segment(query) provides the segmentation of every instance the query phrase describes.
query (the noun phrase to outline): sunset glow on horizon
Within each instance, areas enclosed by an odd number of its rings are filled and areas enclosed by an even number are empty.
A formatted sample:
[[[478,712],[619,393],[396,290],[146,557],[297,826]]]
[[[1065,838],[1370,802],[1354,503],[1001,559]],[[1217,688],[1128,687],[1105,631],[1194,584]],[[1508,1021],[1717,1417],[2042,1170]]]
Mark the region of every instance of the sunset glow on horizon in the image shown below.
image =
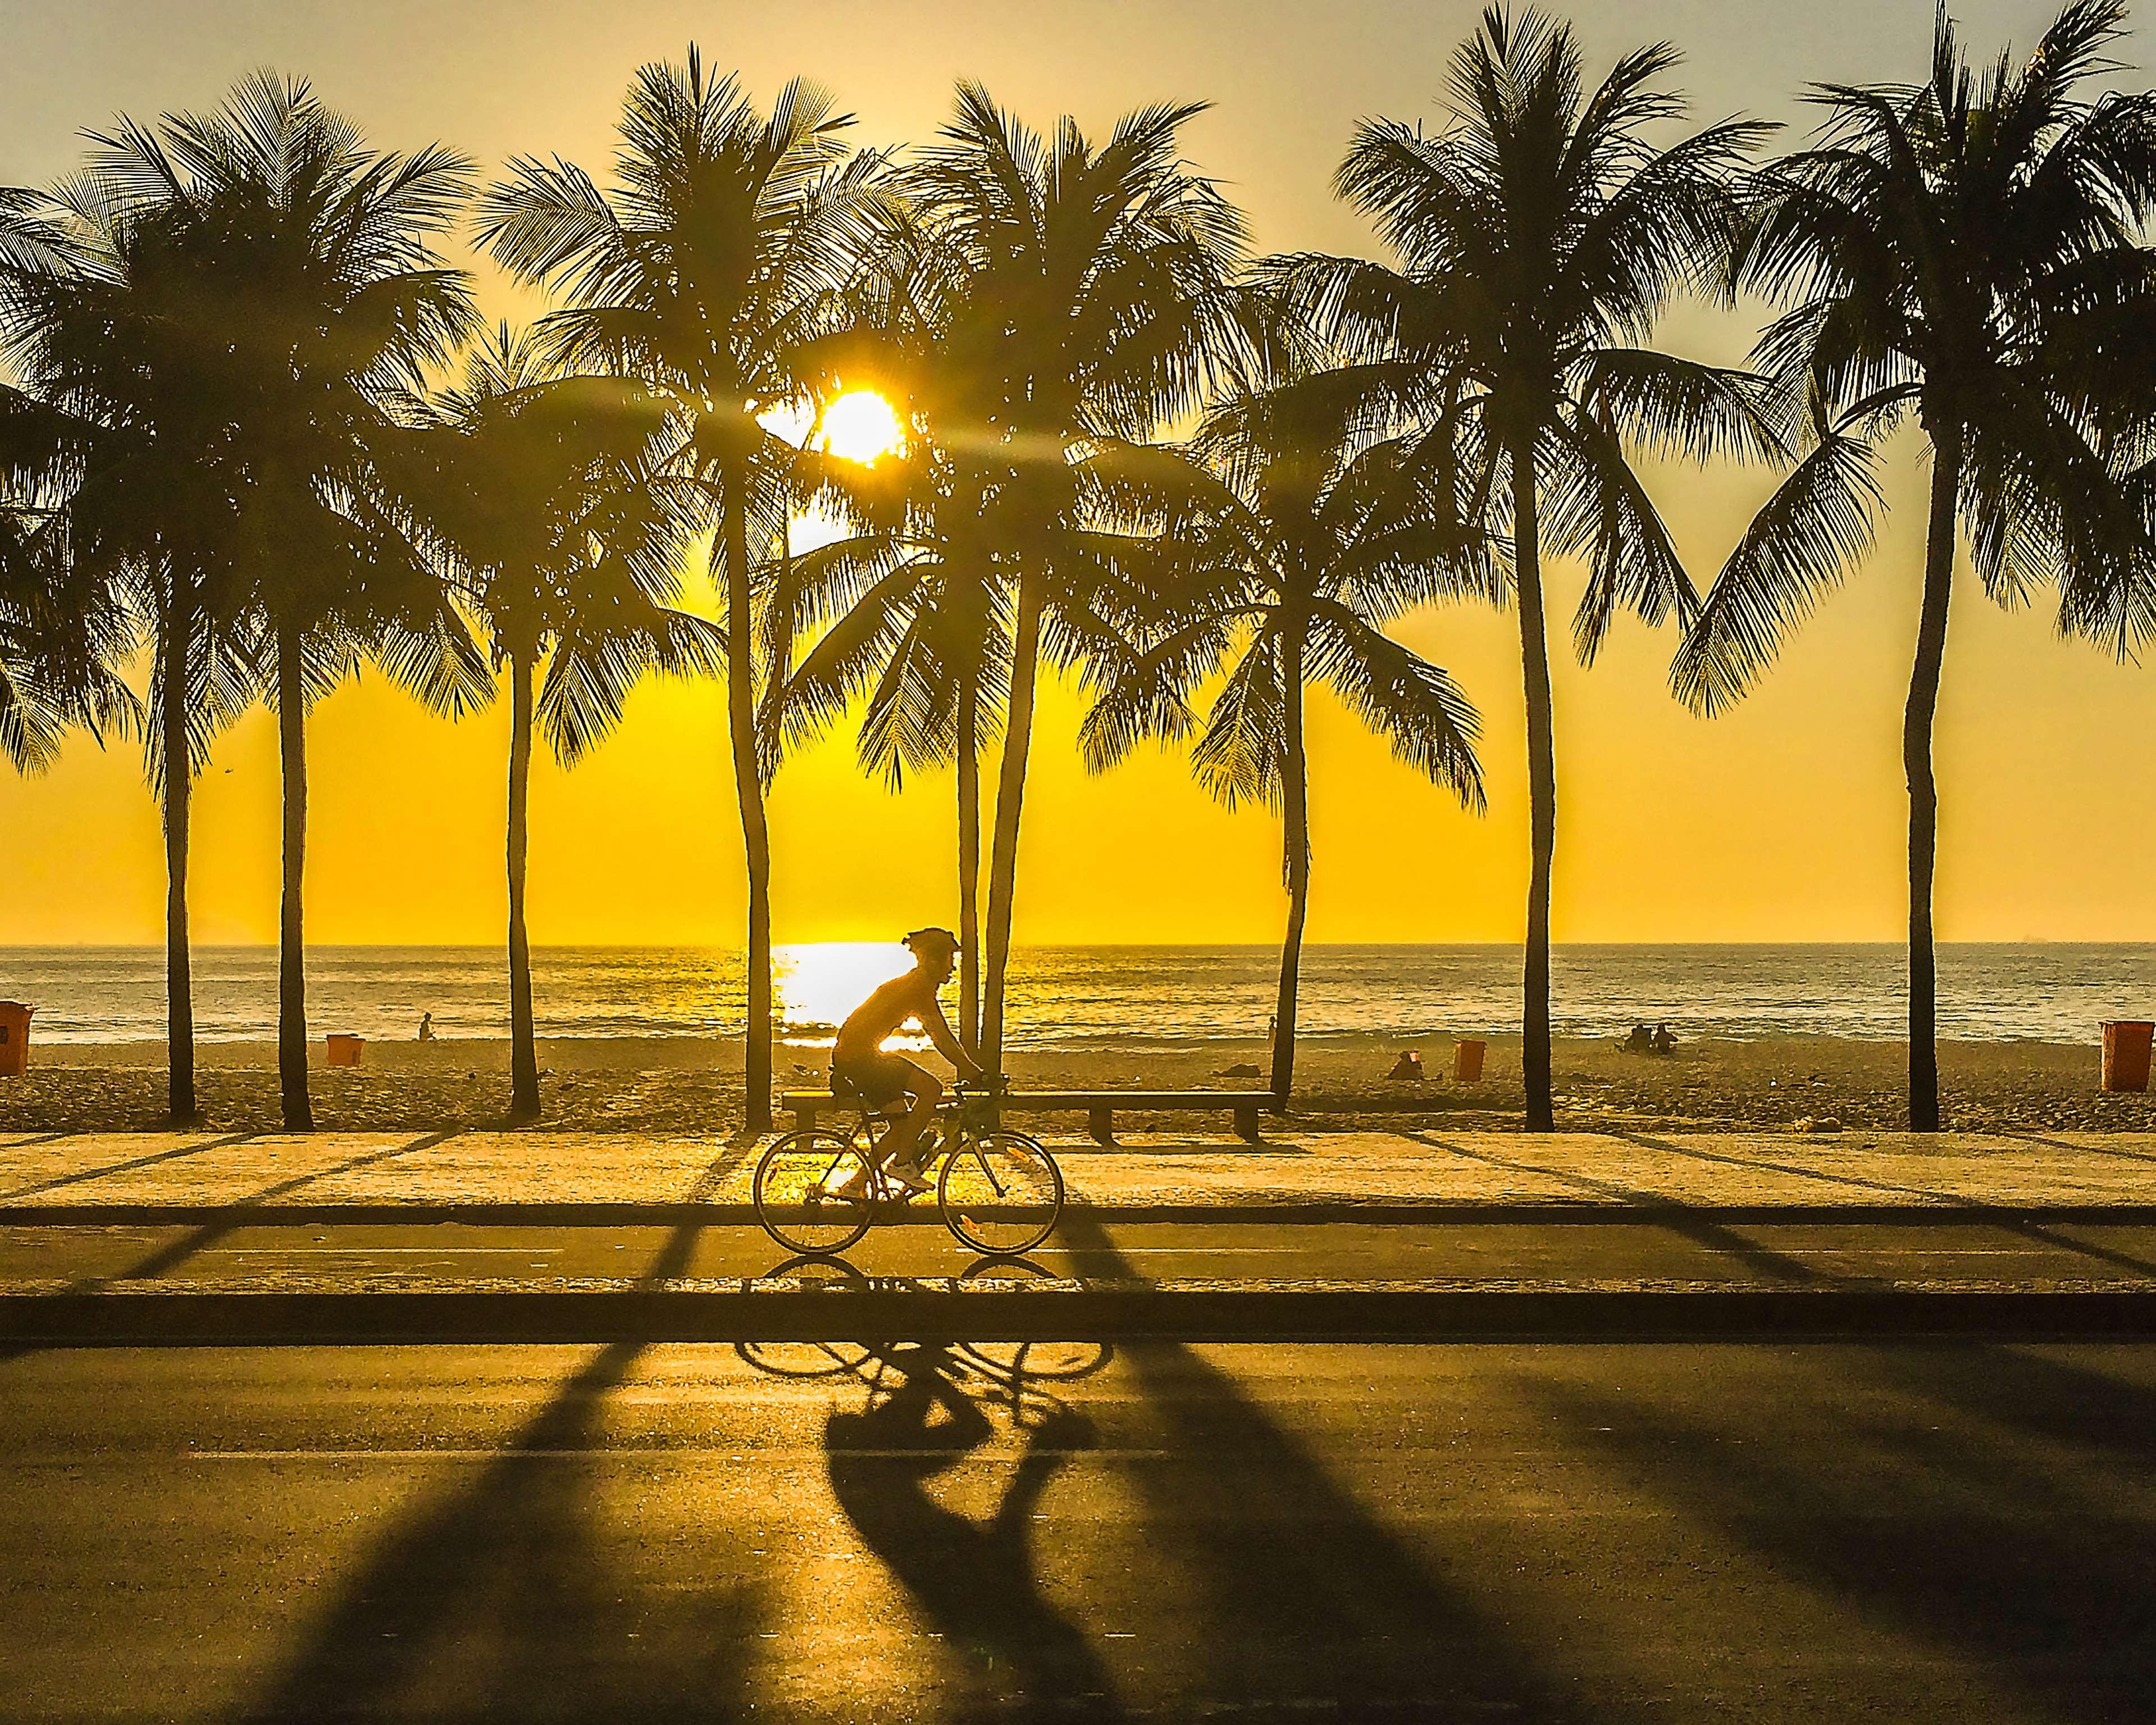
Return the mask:
[[[1447,57],[1475,26],[1481,0],[1406,10],[1361,0],[1329,9],[1195,3],[1128,16],[1116,32],[966,0],[936,10],[837,0],[813,31],[782,13],[713,18],[675,0],[626,0],[597,21],[480,3],[446,12],[403,0],[338,11],[207,0],[182,30],[144,30],[139,5],[90,0],[78,8],[22,8],[9,28],[18,77],[0,147],[0,184],[49,186],[80,167],[83,126],[212,107],[254,65],[306,75],[381,148],[411,151],[437,139],[474,158],[481,183],[527,152],[608,174],[624,91],[644,62],[680,59],[692,39],[765,110],[789,76],[812,75],[854,116],[846,147],[916,151],[947,123],[961,72],[1036,129],[1069,112],[1103,140],[1118,114],[1157,98],[1210,101],[1187,131],[1189,160],[1249,215],[1255,250],[1378,251],[1371,228],[1331,187],[1353,126],[1370,114],[1438,123]],[[1885,523],[1864,570],[1822,603],[1753,695],[1711,723],[1680,708],[1666,684],[1675,632],[1621,624],[1590,672],[1565,641],[1582,571],[1553,555],[1550,615],[1562,814],[1553,901],[1558,941],[1898,940],[1907,912],[1906,796],[1899,748],[1924,536],[1922,439],[1905,431],[1884,452]],[[1964,562],[1940,703],[1938,932],[1942,939],[2156,938],[2156,761],[2143,744],[2156,713],[2152,673],[2053,636],[2046,610],[2010,615],[1985,599]],[[1312,701],[1312,941],[1519,939],[1528,825],[1517,618],[1454,603],[1409,610],[1391,632],[1455,678],[1480,716],[1488,814],[1466,814],[1324,693]],[[501,937],[505,700],[453,724],[432,716],[370,665],[311,714],[308,938],[322,943],[483,942]],[[1144,747],[1111,773],[1089,773],[1075,745],[1088,698],[1070,674],[1045,674],[1029,770],[1014,932],[1020,942],[1277,940],[1283,907],[1278,819],[1261,808],[1220,809],[1193,781],[1187,751]],[[538,751],[532,774],[531,916],[541,943],[739,943],[744,894],[721,684],[654,679],[637,688],[620,727],[569,773]],[[957,915],[951,772],[910,769],[898,793],[858,762],[852,723],[785,758],[770,787],[774,931],[780,942],[867,939]],[[0,779],[11,870],[0,942],[157,942],[163,934],[162,849],[138,743],[73,735],[49,775]],[[1804,136],[1805,82],[1922,74],[1933,9],[1833,0],[1804,8],[1706,8],[1629,0],[1577,13],[1589,69],[1645,41],[1675,40],[1694,124],[1740,111],[1789,124],[1777,150]],[[216,742],[195,797],[192,902],[203,942],[268,942],[277,934],[279,783],[275,721],[259,704]],[[1764,466],[1639,464],[1686,568],[1708,581],[1774,483]],[[870,464],[902,445],[906,429],[882,395],[857,388],[827,404],[817,434],[833,454]],[[1741,361],[1761,316],[1684,301],[1656,328],[1656,345],[1716,361]],[[444,243],[488,315],[527,325],[551,307],[473,246],[469,224]],[[2054,8],[2015,0],[1967,0],[1953,8],[1969,40],[2025,51]],[[2156,60],[2156,34],[2139,15],[2122,59]],[[686,606],[715,613],[701,560]]]

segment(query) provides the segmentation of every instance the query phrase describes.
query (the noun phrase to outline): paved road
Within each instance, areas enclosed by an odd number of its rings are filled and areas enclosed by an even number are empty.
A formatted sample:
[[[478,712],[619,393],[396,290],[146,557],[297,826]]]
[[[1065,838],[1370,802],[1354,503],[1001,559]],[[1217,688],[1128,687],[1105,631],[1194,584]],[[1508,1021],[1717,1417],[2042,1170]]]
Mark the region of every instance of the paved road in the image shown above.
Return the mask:
[[[33,1352],[0,1365],[0,1717],[93,1718],[906,1719],[1338,1716],[1440,1719],[2078,1721],[2148,1718],[2156,1693],[2156,1348],[2020,1346],[1183,1348],[1041,1349],[1028,1365],[1088,1375],[1012,1382],[1010,1350],[898,1352],[880,1375],[808,1376],[860,1358],[809,1348]]]
[[[1055,1275],[1169,1278],[1611,1281],[1634,1279],[1817,1284],[1864,1279],[2037,1283],[2055,1281],[2138,1281],[2156,1277],[2156,1226],[1994,1219],[1979,1223],[1755,1224],[1694,1217],[1657,1222],[1353,1224],[1121,1224],[1097,1230],[1096,1244],[1050,1243],[1033,1259]],[[319,1285],[349,1279],[438,1284],[447,1279],[535,1282],[648,1276],[659,1265],[669,1276],[760,1276],[783,1266],[789,1257],[757,1229],[738,1224],[693,1229],[363,1224],[264,1226],[216,1222],[194,1226],[0,1227],[0,1286],[138,1278],[182,1286],[210,1281]],[[932,1218],[874,1231],[847,1259],[866,1276],[962,1275],[974,1260]]]

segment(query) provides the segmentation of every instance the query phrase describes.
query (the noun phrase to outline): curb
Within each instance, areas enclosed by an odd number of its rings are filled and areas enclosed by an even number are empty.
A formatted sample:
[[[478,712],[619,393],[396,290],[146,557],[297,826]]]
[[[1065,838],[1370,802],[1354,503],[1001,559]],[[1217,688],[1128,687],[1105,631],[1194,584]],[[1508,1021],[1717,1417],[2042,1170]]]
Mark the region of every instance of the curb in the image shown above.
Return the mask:
[[[1677,1285],[1612,1288],[1476,1288],[1453,1284],[1086,1283],[1046,1280],[1022,1284],[866,1278],[836,1286],[792,1280],[726,1281],[690,1288],[388,1292],[122,1292],[0,1295],[0,1342],[18,1346],[696,1343],[760,1341],[1603,1342],[1649,1341],[1869,1341],[1920,1338],[2119,1339],[2156,1337],[2156,1283],[2020,1288],[1876,1286],[1833,1289]]]
[[[1272,1225],[1488,1224],[1656,1224],[1681,1220],[1744,1224],[1872,1224],[1896,1226],[2006,1221],[2156,1227],[2156,1204],[1997,1204],[1968,1202],[1710,1204],[1578,1200],[1296,1200],[1270,1198],[1248,1202],[1154,1201],[1126,1203],[1067,1202],[1064,1216],[1105,1223],[1260,1224]],[[429,1225],[603,1227],[757,1226],[755,1208],[747,1203],[480,1201],[210,1205],[157,1202],[0,1205],[0,1227]],[[932,1207],[878,1219],[877,1226],[942,1226]]]

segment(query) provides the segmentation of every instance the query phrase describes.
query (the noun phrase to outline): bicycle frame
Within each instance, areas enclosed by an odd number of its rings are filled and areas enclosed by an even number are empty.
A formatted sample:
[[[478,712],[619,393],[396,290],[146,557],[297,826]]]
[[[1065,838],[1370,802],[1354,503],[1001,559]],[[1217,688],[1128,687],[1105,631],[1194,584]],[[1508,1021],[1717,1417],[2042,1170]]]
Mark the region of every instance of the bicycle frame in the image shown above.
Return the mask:
[[[884,1167],[876,1153],[900,1118],[862,1101],[858,1102],[856,1130],[865,1143],[871,1199],[886,1202],[895,1195],[892,1183],[885,1178]],[[923,1174],[956,1157],[975,1134],[963,1118],[969,1098],[952,1096],[937,1105],[926,1129],[938,1129],[940,1136],[933,1158],[920,1163]]]
[[[850,1123],[804,1130],[777,1139],[759,1160],[752,1183],[760,1223],[782,1244],[796,1251],[826,1251],[858,1239],[863,1232],[927,1189],[911,1175],[902,1183],[886,1173],[893,1115],[849,1095]],[[921,1171],[937,1170],[932,1183],[942,1220],[961,1243],[993,1257],[1022,1254],[1048,1237],[1061,1213],[1065,1189],[1062,1175],[1046,1147],[1021,1133],[1003,1132],[992,1116],[976,1116],[975,1101],[961,1092],[934,1109],[930,1124],[942,1132],[938,1141],[920,1146]],[[788,1204],[805,1208],[800,1216],[783,1208]]]

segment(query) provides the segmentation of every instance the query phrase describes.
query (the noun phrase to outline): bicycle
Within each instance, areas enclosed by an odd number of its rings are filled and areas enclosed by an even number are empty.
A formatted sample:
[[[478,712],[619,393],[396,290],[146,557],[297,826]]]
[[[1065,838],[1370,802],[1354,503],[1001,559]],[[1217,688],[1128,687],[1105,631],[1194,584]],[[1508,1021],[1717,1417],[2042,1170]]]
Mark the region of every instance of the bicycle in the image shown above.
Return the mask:
[[[1046,1147],[1028,1135],[983,1124],[980,1109],[960,1086],[937,1110],[919,1159],[923,1170],[940,1161],[935,1191],[944,1224],[961,1243],[991,1257],[1014,1257],[1037,1247],[1054,1230],[1064,1204],[1065,1188],[1060,1169]],[[759,1221],[771,1236],[789,1250],[819,1256],[844,1251],[864,1236],[886,1209],[904,1204],[912,1196],[885,1174],[875,1153],[894,1122],[855,1096],[860,1114],[850,1132],[820,1125],[786,1135],[765,1151],[754,1175],[753,1196]]]

